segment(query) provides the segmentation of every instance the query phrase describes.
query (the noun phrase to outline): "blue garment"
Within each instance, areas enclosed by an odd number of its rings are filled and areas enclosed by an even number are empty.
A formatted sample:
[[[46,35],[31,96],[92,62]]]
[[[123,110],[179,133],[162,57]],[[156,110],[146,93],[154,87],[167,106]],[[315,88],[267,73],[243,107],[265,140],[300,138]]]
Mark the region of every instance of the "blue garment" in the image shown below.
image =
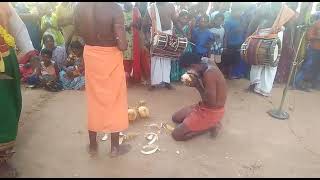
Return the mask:
[[[231,73],[231,77],[234,78],[245,78],[247,73],[249,70],[249,65],[241,58],[240,53],[239,51],[239,54],[236,56],[234,56],[238,59],[237,62],[239,62],[235,64],[232,68]]]
[[[198,28],[199,27],[201,15],[199,15],[194,19],[196,19],[195,24],[195,28]]]
[[[243,24],[241,18],[240,20],[233,18],[235,17],[230,16],[230,18],[226,20],[224,26],[225,32],[225,36],[227,37],[225,46],[229,49],[232,49],[232,51],[235,51],[233,56],[233,60],[236,64],[232,65],[231,76],[233,78],[243,78],[247,74],[249,67],[241,58],[240,53],[240,48],[242,44],[245,40],[245,28]]]
[[[66,73],[63,69],[62,71],[60,71],[59,75],[60,81],[63,87],[63,89],[68,90],[79,90],[85,86],[85,78],[84,76],[80,76],[76,77],[73,79],[69,79],[65,77]]]
[[[30,85],[38,85],[40,83],[40,79],[37,75],[33,75],[27,78],[27,84]]]
[[[200,55],[205,56],[207,55],[209,51],[207,50],[210,50],[206,47],[207,45],[210,41],[214,41],[214,37],[212,32],[208,29],[202,30],[199,28],[195,28],[192,32],[192,39],[193,39],[196,46],[194,47],[193,52],[194,52]]]
[[[305,61],[297,74],[295,78],[294,85],[294,87],[299,87],[301,83],[305,80],[310,80],[314,87],[315,86],[320,86],[320,71],[319,73],[320,65],[320,50],[313,49],[309,47],[307,50],[307,57]]]
[[[243,25],[242,27],[241,20],[238,20],[231,16],[228,20],[225,21],[224,27],[225,31],[225,35],[227,36],[226,45],[227,47],[232,46],[239,46],[240,48],[241,44],[246,40],[244,39],[245,33],[245,29]]]

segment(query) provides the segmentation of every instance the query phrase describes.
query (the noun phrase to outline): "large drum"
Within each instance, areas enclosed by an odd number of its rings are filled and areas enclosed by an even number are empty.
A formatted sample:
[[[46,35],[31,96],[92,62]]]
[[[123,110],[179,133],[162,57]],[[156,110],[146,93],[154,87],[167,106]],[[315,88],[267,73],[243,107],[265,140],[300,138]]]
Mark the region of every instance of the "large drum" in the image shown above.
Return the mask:
[[[184,52],[187,46],[188,41],[187,38],[180,38],[172,35],[166,34],[155,34],[154,38],[153,36],[153,41],[151,49],[151,54],[156,56],[163,57],[167,57],[171,58],[176,59]]]
[[[281,48],[281,41],[278,37],[272,38],[264,38],[251,36],[242,44],[241,49],[241,56],[244,61],[251,65],[263,65],[275,67],[277,66],[280,58],[282,46]]]

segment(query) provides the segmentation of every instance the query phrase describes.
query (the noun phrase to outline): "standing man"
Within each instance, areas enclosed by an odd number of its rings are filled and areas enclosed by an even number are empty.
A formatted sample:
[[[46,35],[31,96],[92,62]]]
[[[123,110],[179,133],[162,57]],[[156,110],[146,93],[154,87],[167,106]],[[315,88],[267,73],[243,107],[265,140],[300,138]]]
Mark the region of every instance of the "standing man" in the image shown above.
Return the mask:
[[[224,68],[226,71],[227,76],[231,79],[239,79],[244,77],[247,71],[248,67],[247,65],[241,57],[240,55],[240,51],[242,43],[245,41],[244,36],[245,28],[243,25],[242,18],[241,20],[241,15],[243,11],[243,6],[242,2],[234,2],[231,8],[231,16],[227,19],[225,19],[224,29],[225,29],[224,41],[223,45],[224,45],[222,56],[222,64]]]
[[[283,36],[283,25],[291,19],[296,13],[285,5],[281,10],[281,2],[272,2],[269,4],[267,4],[260,7],[257,12],[259,12],[255,17],[250,24],[247,32],[252,34],[256,31],[258,35],[263,35],[263,30],[268,31],[268,33],[266,36],[276,35],[280,40],[282,46]],[[263,96],[270,96],[274,81],[277,70],[277,67],[275,67],[264,65],[252,65],[250,72],[250,85],[249,90],[254,92]],[[277,22],[276,24],[273,22]]]
[[[96,138],[98,132],[111,132],[111,157],[124,154],[130,150],[131,146],[126,144],[119,145],[119,132],[128,128],[127,103],[127,95],[126,82],[123,61],[123,53],[127,48],[127,43],[124,22],[124,16],[121,8],[116,2],[80,2],[76,8],[75,13],[75,24],[76,32],[84,39],[85,43],[84,51],[83,55],[85,64],[85,71],[86,91],[88,107],[88,122],[89,138],[90,142],[89,147],[89,153],[93,155],[97,152],[98,146]]]
[[[309,46],[307,50],[307,57],[296,77],[295,80],[295,84],[296,88],[300,90],[309,91],[309,88],[314,88],[320,90],[320,71],[319,73],[320,65],[320,20],[317,20],[314,25],[313,24],[307,33],[307,38],[309,42]]]
[[[151,42],[151,39],[155,33],[160,32],[172,35],[173,26],[176,22],[176,17],[175,8],[172,3],[164,2],[157,2],[150,5],[148,9],[148,13],[146,13],[144,25],[148,27],[148,30],[151,26],[151,35],[149,31],[145,36],[149,41],[147,42]],[[149,90],[153,90],[158,85],[163,83],[167,89],[173,89],[170,83],[171,59],[171,58],[162,57],[156,56],[151,56],[151,86]]]
[[[20,78],[19,67],[16,53],[14,48],[16,47],[20,49],[22,55],[34,50],[31,40],[25,25],[9,2],[0,2],[0,26],[1,30],[0,43],[0,52],[1,56],[0,61],[0,178],[11,177],[16,177],[16,171],[8,162],[14,153],[13,149],[16,141],[18,126],[22,105],[22,100],[20,88]]]

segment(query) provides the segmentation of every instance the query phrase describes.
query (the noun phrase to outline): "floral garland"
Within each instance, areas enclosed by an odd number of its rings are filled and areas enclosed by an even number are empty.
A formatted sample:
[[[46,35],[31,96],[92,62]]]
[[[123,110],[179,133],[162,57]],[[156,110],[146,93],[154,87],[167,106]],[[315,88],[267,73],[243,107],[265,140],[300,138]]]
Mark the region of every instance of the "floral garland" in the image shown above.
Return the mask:
[[[17,45],[15,45],[15,39],[3,28],[0,24],[0,35],[4,40],[7,45],[13,48]]]

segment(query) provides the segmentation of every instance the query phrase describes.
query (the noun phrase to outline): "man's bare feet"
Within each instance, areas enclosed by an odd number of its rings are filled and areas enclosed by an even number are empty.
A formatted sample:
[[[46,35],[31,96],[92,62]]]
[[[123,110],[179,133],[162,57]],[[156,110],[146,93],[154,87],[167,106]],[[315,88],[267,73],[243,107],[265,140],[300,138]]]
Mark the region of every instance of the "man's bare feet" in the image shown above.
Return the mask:
[[[16,170],[16,169],[11,166],[6,162],[2,162],[0,165],[0,178],[16,178],[18,175],[17,171]]]
[[[117,147],[113,147],[113,149],[111,149],[110,156],[112,158],[123,155],[129,152],[132,148],[130,144],[122,144]]]
[[[98,152],[98,144],[96,143],[94,144],[89,144],[87,147],[88,152],[91,156],[95,156]]]

